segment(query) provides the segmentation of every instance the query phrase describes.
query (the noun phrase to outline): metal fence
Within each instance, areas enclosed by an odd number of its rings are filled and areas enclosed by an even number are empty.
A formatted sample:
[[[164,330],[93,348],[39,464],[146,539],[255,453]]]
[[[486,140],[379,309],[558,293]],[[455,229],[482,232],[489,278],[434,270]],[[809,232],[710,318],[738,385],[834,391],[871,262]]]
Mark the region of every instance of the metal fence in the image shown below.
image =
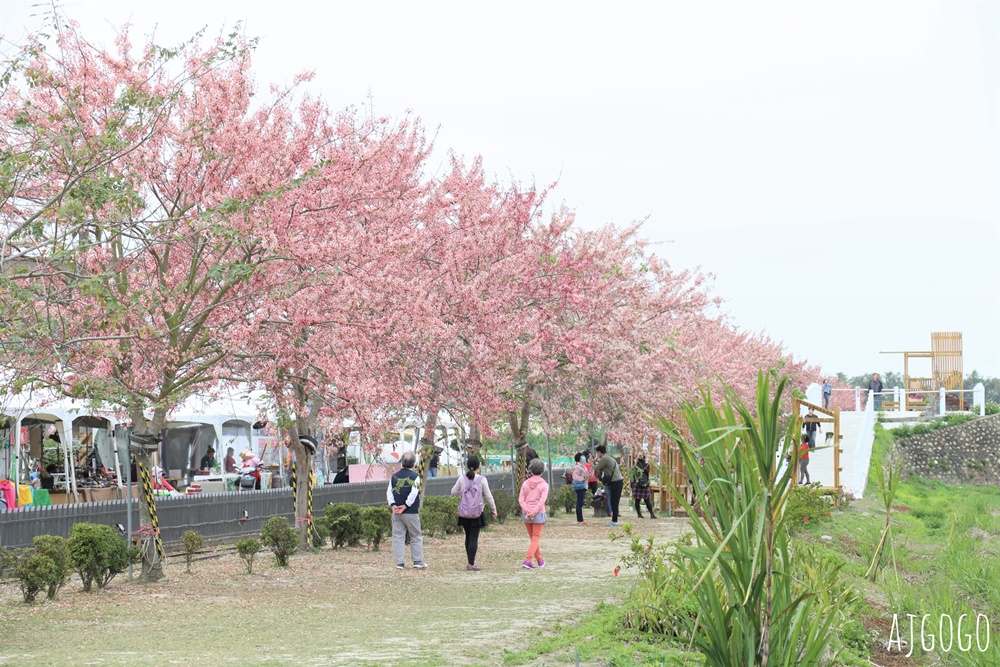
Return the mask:
[[[207,540],[226,539],[231,541],[258,533],[266,520],[275,516],[283,516],[290,520],[294,519],[292,492],[288,487],[283,489],[175,496],[157,498],[157,511],[162,538],[166,544],[180,543],[186,530],[198,530]],[[0,512],[0,547],[30,547],[36,535],[55,535],[68,537],[73,524],[83,522],[127,525],[127,509],[125,500],[40,507],[24,507],[17,510]],[[361,505],[378,505],[386,502],[387,481],[349,484],[325,485],[314,488],[313,499],[314,513],[319,516],[328,503],[351,502]],[[425,494],[433,496],[449,495],[456,477],[426,479]],[[492,490],[503,489],[510,492],[512,486],[510,474],[487,475]],[[132,502],[132,526],[137,529],[139,525],[138,500]]]

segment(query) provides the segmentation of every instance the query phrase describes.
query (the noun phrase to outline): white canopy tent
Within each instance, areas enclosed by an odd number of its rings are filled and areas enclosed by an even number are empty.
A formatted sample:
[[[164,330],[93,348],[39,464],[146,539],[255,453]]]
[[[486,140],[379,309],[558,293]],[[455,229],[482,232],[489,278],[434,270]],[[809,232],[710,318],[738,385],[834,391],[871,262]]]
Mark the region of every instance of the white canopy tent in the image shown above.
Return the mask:
[[[75,425],[101,424],[97,427],[106,430],[101,449],[113,459],[113,465],[119,488],[121,487],[121,474],[116,435],[117,420],[113,412],[92,406],[82,401],[57,396],[47,391],[33,391],[15,395],[7,395],[0,411],[0,417],[6,417],[10,428],[10,437],[17,463],[14,467],[14,484],[21,484],[23,461],[27,460],[24,450],[30,446],[30,440],[22,443],[22,427],[36,427],[40,429],[38,436],[40,443],[49,434],[41,432],[41,428],[53,428],[58,435],[65,477],[64,481],[68,496],[72,495],[75,502],[79,502],[79,492],[77,488],[75,450],[77,446],[73,438]],[[97,446],[96,437],[91,444]],[[107,462],[102,456],[102,460],[107,466]]]

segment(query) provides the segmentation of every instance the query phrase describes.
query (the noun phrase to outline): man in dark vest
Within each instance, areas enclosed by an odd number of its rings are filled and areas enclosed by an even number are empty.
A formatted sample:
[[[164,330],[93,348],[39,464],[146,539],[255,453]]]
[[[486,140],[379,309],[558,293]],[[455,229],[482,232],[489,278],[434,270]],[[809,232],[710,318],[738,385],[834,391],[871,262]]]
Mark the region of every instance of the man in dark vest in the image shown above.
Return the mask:
[[[405,544],[406,534],[410,535],[410,546],[414,569],[426,569],[427,565],[423,560],[423,548],[419,512],[420,501],[419,494],[421,479],[413,469],[416,463],[416,455],[412,452],[405,452],[401,459],[402,469],[392,476],[387,491],[387,500],[392,512],[392,547],[397,569],[402,570],[405,566]]]

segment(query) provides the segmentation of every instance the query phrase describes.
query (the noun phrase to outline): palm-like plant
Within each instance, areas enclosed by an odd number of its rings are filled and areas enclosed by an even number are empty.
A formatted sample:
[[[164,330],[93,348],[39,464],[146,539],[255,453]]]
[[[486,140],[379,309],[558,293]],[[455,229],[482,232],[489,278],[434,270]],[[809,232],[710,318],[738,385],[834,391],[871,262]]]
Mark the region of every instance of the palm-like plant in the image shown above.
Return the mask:
[[[833,615],[829,608],[821,608],[812,593],[795,590],[787,531],[782,526],[784,506],[794,486],[794,472],[798,466],[794,420],[781,418],[781,395],[787,383],[784,378],[778,381],[772,396],[770,375],[759,373],[755,411],[748,408],[734,392],[726,388],[724,402],[717,406],[706,391],[700,403],[683,405],[683,427],[663,417],[652,421],[678,445],[698,500],[690,504],[679,489],[672,488],[675,497],[691,518],[695,536],[694,545],[679,549],[693,564],[692,593],[701,609],[691,642],[705,656],[707,665],[722,667],[817,666],[830,642]],[[791,456],[791,465],[781,466],[786,454]],[[692,443],[681,434],[689,432]]]

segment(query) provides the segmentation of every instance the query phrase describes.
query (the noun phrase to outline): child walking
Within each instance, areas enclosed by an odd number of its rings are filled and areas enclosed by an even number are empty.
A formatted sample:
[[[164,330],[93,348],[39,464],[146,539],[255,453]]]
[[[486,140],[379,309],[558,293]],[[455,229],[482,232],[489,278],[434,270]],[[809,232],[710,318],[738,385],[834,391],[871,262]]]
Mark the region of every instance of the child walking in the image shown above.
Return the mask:
[[[799,485],[805,485],[811,484],[811,482],[808,470],[809,460],[810,438],[807,434],[802,436],[802,442],[800,446],[799,463],[799,472],[800,474]]]
[[[540,552],[540,540],[546,517],[545,508],[549,487],[541,475],[545,469],[544,463],[539,459],[533,459],[528,466],[529,477],[523,483],[519,493],[519,503],[522,510],[522,520],[526,527],[530,541],[527,555],[521,566],[533,571],[537,566],[532,562],[533,558],[539,568],[544,567],[545,563]]]
[[[493,518],[497,517],[496,505],[488,484],[486,477],[478,474],[481,463],[477,455],[470,455],[467,460],[467,474],[458,477],[450,495],[460,496],[458,512],[458,522],[465,532],[465,546],[468,560],[467,571],[481,571],[475,563],[478,547],[478,541],[481,529],[485,524],[484,514],[485,504],[489,504]]]

